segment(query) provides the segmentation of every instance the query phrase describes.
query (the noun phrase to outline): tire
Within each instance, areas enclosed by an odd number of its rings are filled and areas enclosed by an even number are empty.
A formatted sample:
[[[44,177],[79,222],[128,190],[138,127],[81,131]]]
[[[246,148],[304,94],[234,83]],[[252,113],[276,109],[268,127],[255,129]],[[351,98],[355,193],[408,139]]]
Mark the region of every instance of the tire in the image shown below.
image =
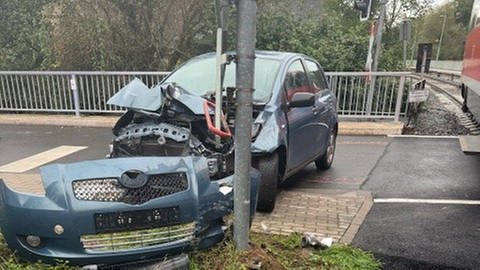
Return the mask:
[[[333,162],[334,156],[335,155],[336,141],[337,133],[336,128],[330,132],[328,144],[326,149],[324,153],[316,160],[315,159],[315,164],[318,170],[325,170],[330,168]]]
[[[278,153],[274,153],[273,155],[259,159],[257,164],[257,168],[261,173],[261,180],[258,193],[257,210],[261,212],[272,212],[275,206],[276,197],[277,193],[277,188],[279,181],[279,160]]]

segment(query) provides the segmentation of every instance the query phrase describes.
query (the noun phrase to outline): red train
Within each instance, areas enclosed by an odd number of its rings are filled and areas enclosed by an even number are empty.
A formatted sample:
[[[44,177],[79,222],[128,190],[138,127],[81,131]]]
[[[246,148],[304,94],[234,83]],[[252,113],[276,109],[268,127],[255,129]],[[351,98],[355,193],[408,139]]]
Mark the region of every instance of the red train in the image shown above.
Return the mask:
[[[471,30],[467,37],[465,45],[464,54],[462,74],[461,78],[462,82],[462,95],[464,99],[464,109],[465,111],[469,110],[473,115],[477,122],[480,123],[480,0],[475,0],[472,9],[472,15],[470,24]]]

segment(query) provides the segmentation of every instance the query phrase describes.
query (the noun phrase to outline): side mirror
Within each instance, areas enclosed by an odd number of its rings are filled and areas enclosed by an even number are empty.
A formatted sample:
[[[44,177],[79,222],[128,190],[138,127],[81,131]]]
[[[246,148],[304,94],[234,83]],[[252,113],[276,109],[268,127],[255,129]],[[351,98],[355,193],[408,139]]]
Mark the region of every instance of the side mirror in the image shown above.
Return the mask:
[[[289,103],[289,107],[306,107],[313,106],[315,103],[315,96],[313,93],[303,92],[298,92],[293,95],[292,99]]]

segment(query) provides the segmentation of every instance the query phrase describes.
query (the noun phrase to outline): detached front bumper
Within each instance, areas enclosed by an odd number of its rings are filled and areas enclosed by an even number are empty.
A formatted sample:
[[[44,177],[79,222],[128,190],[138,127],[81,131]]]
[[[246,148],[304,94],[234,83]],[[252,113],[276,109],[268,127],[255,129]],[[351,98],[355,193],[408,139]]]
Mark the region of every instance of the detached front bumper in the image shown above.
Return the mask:
[[[25,259],[35,261],[53,262],[58,259],[81,265],[92,264],[115,264],[129,261],[144,260],[177,254],[196,248],[206,248],[223,239],[224,217],[233,212],[233,187],[234,175],[215,181],[210,181],[206,159],[201,157],[134,157],[88,161],[69,164],[57,164],[46,166],[40,170],[46,193],[44,197],[12,191],[0,178],[0,223],[3,235],[9,246]],[[252,169],[251,176],[251,217],[255,213],[256,201],[260,175],[256,170]],[[131,174],[132,170],[140,172],[146,176],[142,187],[135,186],[140,178],[136,173]],[[122,179],[127,173],[129,182]]]

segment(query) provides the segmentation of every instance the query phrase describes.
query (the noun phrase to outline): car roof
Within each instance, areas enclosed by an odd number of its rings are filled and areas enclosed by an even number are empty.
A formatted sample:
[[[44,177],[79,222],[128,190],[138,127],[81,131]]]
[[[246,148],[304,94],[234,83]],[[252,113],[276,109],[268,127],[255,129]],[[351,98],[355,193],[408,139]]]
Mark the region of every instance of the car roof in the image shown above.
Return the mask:
[[[255,54],[257,58],[270,59],[282,61],[285,61],[292,58],[292,57],[299,56],[305,57],[305,55],[300,53],[285,52],[277,51],[257,50],[256,49]],[[210,52],[194,57],[195,59],[216,57],[215,56],[215,52]],[[228,51],[227,54],[236,54],[236,52],[234,51]]]

